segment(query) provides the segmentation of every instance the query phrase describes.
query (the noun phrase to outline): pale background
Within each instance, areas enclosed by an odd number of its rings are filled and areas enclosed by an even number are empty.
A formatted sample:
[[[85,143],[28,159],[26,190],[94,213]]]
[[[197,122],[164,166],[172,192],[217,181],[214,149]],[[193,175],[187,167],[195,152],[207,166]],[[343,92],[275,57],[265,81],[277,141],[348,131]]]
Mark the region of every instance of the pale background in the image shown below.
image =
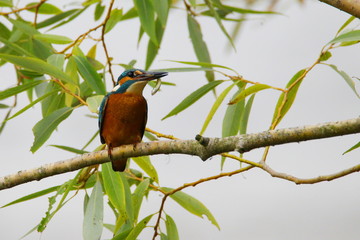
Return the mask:
[[[267,173],[255,169],[244,174],[205,183],[184,191],[203,202],[213,214],[221,226],[221,232],[207,220],[192,215],[168,199],[164,210],[176,220],[181,239],[358,239],[360,234],[360,190],[360,175],[356,173],[334,181],[312,185],[298,185],[284,180],[271,178]],[[269,17],[258,15],[246,24],[236,44],[237,52],[225,47],[229,44],[213,19],[201,19],[203,33],[214,63],[234,68],[247,79],[280,87],[284,87],[290,78],[299,70],[309,66],[315,61],[322,46],[332,39],[340,26],[346,21],[349,15],[317,1],[307,1],[303,7],[291,2],[280,8],[286,14]],[[301,86],[296,102],[279,127],[287,127],[353,118],[359,115],[359,101],[341,77],[327,66],[318,66],[310,73]],[[298,144],[289,144],[272,148],[267,162],[275,169],[301,177],[314,177],[335,172],[359,163],[360,155],[359,149],[342,157],[343,152],[359,141],[359,134]],[[164,116],[187,95],[206,83],[203,73],[171,73],[165,80],[177,83],[177,88],[162,86],[162,90],[154,96],[150,95],[150,87],[144,90],[149,106],[148,127],[184,139],[192,139],[200,131],[204,119],[215,100],[210,94],[178,116],[161,121]],[[42,118],[38,107],[10,121],[0,137],[1,165],[0,176],[47,163],[70,158],[75,155],[44,145],[35,155],[29,152],[33,139],[31,127]],[[204,163],[199,158],[179,155],[159,155],[151,158],[158,171],[162,186],[174,187],[219,173],[220,159],[215,157]],[[152,68],[182,67],[182,65],[164,61],[173,60],[196,61],[187,31],[185,11],[172,10],[160,53]],[[48,207],[47,196],[0,210],[0,239],[18,239],[40,221]],[[34,233],[24,239],[82,239],[83,190],[56,215],[42,234]],[[135,58],[139,60],[137,66],[143,68],[146,40],[137,48],[138,20],[122,22],[106,38],[110,53],[117,62],[126,63]],[[66,145],[81,148],[97,129],[97,121],[83,116],[89,112],[83,108],[75,111],[71,117],[62,124],[45,145],[54,144]],[[249,133],[268,129],[279,92],[267,90],[256,96],[249,124]],[[0,206],[24,195],[61,183],[73,177],[74,172],[23,185],[0,192]],[[359,62],[359,46],[333,50],[334,57],[328,62],[336,64],[350,75],[360,77]],[[75,24],[58,29],[56,33],[69,35],[74,38],[96,24],[89,24],[86,15]],[[159,210],[161,195],[153,191],[148,201],[144,202],[140,218]],[[225,111],[224,107],[217,113],[205,136],[221,136],[221,120]],[[1,68],[1,90],[14,85],[14,74],[11,67]],[[249,160],[258,161],[263,153],[261,148],[245,155]],[[225,165],[224,171],[235,170],[238,164],[229,160]],[[114,223],[112,213],[106,208],[105,223]],[[19,99],[17,111],[28,102],[23,93]],[[148,240],[154,231],[149,227],[140,238]],[[102,239],[111,238],[110,231],[104,230]],[[93,149],[100,143],[97,139],[88,149]],[[122,68],[115,68],[116,75],[121,74]],[[6,112],[1,110],[1,120]]]

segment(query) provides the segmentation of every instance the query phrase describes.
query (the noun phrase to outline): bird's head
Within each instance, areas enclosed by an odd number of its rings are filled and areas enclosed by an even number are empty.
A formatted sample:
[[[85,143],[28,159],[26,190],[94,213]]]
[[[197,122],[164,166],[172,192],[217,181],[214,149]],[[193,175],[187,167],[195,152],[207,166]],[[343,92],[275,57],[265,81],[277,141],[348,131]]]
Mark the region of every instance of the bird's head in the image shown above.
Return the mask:
[[[149,81],[163,77],[169,74],[166,72],[152,72],[146,71],[139,69],[131,69],[125,71],[119,76],[117,81],[117,85],[114,87],[113,92],[119,93],[123,93],[127,92],[130,93],[139,94],[141,95],[144,88],[148,81]]]

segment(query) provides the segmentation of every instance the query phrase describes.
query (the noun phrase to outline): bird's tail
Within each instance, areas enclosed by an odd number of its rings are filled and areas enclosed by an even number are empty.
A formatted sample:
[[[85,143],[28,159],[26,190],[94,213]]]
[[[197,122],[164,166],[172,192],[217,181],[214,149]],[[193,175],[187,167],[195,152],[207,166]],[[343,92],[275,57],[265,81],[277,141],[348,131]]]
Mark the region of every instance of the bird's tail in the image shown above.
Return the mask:
[[[125,170],[127,162],[127,158],[123,158],[114,160],[111,153],[112,148],[110,146],[108,149],[108,155],[111,161],[112,165],[113,172],[114,171],[123,172]]]

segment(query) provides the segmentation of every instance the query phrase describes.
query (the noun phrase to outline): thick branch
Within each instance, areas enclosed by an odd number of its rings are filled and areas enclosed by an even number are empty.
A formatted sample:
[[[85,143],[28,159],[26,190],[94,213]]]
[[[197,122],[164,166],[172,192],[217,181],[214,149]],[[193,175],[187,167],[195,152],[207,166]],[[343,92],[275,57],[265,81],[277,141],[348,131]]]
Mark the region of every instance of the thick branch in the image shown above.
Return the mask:
[[[350,14],[358,18],[360,18],[360,0],[320,0],[320,1],[330,5],[341,10]]]
[[[242,153],[257,148],[277,145],[294,142],[299,142],[308,140],[326,138],[356,133],[360,133],[360,118],[320,124],[308,126],[267,131],[263,132],[223,138],[206,138],[205,145],[203,137],[201,142],[193,140],[156,141],[123,146],[116,148],[112,152],[114,159],[161,154],[174,154],[174,153],[198,156],[202,159],[205,160],[212,156],[225,152],[238,151]],[[80,169],[87,166],[109,162],[107,150],[97,152],[84,154],[83,155],[66,160],[44,165],[38,168],[20,171],[16,173],[0,178],[0,190],[13,187],[28,182],[45,178],[51,176]]]

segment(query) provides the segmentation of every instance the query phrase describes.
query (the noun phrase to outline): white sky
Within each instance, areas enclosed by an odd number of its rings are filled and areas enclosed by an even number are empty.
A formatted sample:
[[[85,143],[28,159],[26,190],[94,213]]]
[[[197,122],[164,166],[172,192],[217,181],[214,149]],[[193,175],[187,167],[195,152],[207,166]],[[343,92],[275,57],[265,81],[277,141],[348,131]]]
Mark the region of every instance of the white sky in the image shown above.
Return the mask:
[[[266,173],[259,170],[252,170],[243,174],[206,183],[184,190],[205,204],[220,224],[221,232],[208,222],[188,213],[171,200],[166,203],[165,212],[171,215],[177,224],[181,239],[357,239],[359,235],[360,207],[360,175],[356,173],[332,182],[313,185],[300,185],[272,178]],[[310,66],[316,59],[321,47],[333,38],[338,29],[347,19],[348,15],[318,1],[308,1],[305,6],[291,5],[284,10],[284,15],[267,17],[259,16],[247,23],[236,43],[236,53],[226,47],[228,43],[213,20],[201,19],[204,37],[210,50],[213,63],[224,65],[235,69],[247,79],[280,87],[284,87],[288,81],[298,70]],[[60,125],[59,129],[35,155],[29,152],[33,139],[31,128],[41,118],[40,111],[36,108],[9,122],[0,138],[1,161],[0,176],[43,164],[71,158],[72,154],[47,146],[51,144],[67,145],[80,148],[97,129],[97,120],[85,117],[87,109],[76,110],[70,118]],[[342,78],[326,66],[317,66],[303,82],[294,105],[279,127],[287,127],[353,118],[359,116],[359,101]],[[314,177],[335,172],[357,164],[360,156],[359,149],[342,157],[343,152],[360,140],[357,135],[275,147],[270,150],[268,162],[274,169],[301,177]],[[164,116],[187,95],[206,83],[202,73],[171,73],[165,80],[177,83],[177,88],[162,86],[162,90],[152,97],[150,88],[145,89],[145,95],[148,100],[149,110],[148,127],[184,139],[193,139],[199,130],[215,98],[210,94],[178,116],[161,121]],[[220,173],[220,157],[215,157],[203,163],[199,158],[179,155],[152,156],[153,162],[157,169],[162,186],[173,187]],[[186,15],[182,10],[172,10],[161,50],[152,68],[182,67],[182,65],[162,60],[196,61],[186,28]],[[0,210],[0,239],[17,239],[37,224],[44,215],[47,208],[47,196],[43,198],[13,206]],[[42,235],[35,233],[24,239],[82,239],[82,212],[83,192],[81,192],[54,217]],[[146,40],[137,48],[138,21],[128,21],[118,25],[106,38],[112,55],[117,62],[127,63],[132,59],[139,59],[137,67],[143,67]],[[249,132],[265,131],[269,126],[279,92],[267,90],[256,96],[249,124]],[[0,191],[0,206],[19,197],[63,182],[71,178],[74,172]],[[360,76],[359,63],[359,46],[333,50],[333,57],[329,62],[336,64],[351,76]],[[158,211],[162,195],[153,192],[143,206],[140,218]],[[76,28],[70,26],[59,29],[57,34],[69,34],[73,39],[94,25],[84,21],[76,23]],[[217,114],[206,132],[205,136],[221,136],[221,121],[225,110],[224,106]],[[1,89],[12,86],[14,79],[11,67],[0,68],[2,77]],[[247,153],[245,157],[257,162],[263,153],[261,149]],[[225,171],[235,170],[238,164],[228,160],[225,165]],[[113,223],[111,212],[106,208],[105,223]],[[154,231],[150,228],[141,235],[142,239],[149,239]],[[23,95],[19,100],[18,109],[28,103]],[[102,239],[109,239],[112,235],[105,230]],[[93,149],[100,143],[96,139],[89,149]],[[114,68],[117,75],[121,73],[121,68]],[[2,117],[6,111],[0,111]]]

